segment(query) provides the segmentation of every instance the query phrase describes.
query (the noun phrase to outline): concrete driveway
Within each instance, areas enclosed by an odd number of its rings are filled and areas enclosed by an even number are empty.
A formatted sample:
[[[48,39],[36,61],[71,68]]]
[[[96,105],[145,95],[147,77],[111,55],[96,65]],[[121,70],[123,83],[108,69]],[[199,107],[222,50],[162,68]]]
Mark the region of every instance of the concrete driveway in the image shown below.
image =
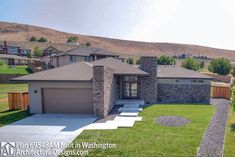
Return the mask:
[[[83,131],[83,127],[89,125],[97,119],[92,115],[82,115],[60,114],[37,114],[32,116],[16,122],[6,126],[0,128],[0,142],[13,142],[13,147],[19,148],[21,145],[26,147],[28,145],[30,146],[29,151],[32,151],[32,142],[34,142],[36,152],[40,147],[40,151],[44,151],[48,150],[60,152],[62,151],[64,146],[69,143],[77,136]],[[60,144],[62,146],[55,146],[53,145],[49,148],[43,144],[47,144],[52,143]],[[45,156],[41,154],[36,154],[32,155],[27,153],[26,156]],[[56,156],[54,153],[45,155],[46,156]],[[23,152],[25,148],[23,146],[22,150]],[[39,147],[39,142],[41,144]],[[42,149],[42,144],[44,147]]]

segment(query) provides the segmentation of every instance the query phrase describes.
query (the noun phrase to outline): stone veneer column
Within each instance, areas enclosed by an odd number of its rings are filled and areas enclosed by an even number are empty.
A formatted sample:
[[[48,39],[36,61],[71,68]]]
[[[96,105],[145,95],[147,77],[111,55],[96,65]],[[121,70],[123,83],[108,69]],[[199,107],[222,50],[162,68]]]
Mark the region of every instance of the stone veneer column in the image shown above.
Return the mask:
[[[145,103],[152,104],[157,103],[157,57],[151,57],[147,56],[145,57],[141,57],[140,64],[140,69],[144,71],[149,73],[151,75],[149,76],[140,77],[140,98],[146,101],[145,102]]]
[[[107,115],[112,108],[114,104],[114,96],[113,92],[114,82],[113,73],[113,69],[103,66],[93,66],[93,97],[94,109],[94,113],[99,116],[104,117]]]

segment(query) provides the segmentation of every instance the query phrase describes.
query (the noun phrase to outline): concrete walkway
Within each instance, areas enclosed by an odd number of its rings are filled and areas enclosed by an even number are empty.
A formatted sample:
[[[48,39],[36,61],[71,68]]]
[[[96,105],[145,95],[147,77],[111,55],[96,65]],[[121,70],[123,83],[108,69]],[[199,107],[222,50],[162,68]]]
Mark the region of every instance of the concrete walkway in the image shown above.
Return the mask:
[[[138,112],[142,111],[142,108],[138,106],[140,105],[139,104],[126,104],[119,108],[118,111],[121,114],[116,114],[116,115],[112,117],[114,118],[106,121],[95,123],[93,123],[83,128],[86,130],[110,130],[120,128],[134,127],[132,126],[138,121],[142,121],[142,117],[137,115],[140,113]]]
[[[80,115],[58,114],[37,114],[32,116],[0,128],[0,142],[14,142],[17,146],[17,143],[24,145],[33,143],[37,144],[42,143],[49,143],[47,142],[65,145],[69,143],[83,131],[84,127],[94,122],[97,118],[92,115]],[[29,148],[25,149],[24,148],[20,149],[16,146],[17,150],[25,151],[26,150],[30,151],[34,150],[35,152],[39,150],[42,151],[61,152],[64,148],[61,146],[58,147],[52,146],[49,148],[39,148],[33,149]],[[58,156],[54,154],[49,155],[25,155],[28,156]]]
[[[201,142],[200,147],[197,153],[197,157],[222,157],[223,155],[223,151],[224,139],[226,128],[226,124],[228,115],[229,101],[224,99],[212,99],[210,103],[216,106],[216,111],[207,129]]]

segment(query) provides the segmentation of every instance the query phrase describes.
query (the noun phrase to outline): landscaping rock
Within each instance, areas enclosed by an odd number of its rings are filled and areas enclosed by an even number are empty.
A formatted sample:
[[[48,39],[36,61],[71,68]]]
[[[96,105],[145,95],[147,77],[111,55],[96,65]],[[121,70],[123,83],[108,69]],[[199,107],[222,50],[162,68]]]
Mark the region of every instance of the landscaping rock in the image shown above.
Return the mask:
[[[158,117],[155,119],[156,123],[160,124],[162,126],[180,126],[185,125],[191,122],[190,121],[190,120],[187,119],[183,117],[179,116],[162,116]]]
[[[229,101],[224,99],[212,99],[210,103],[216,106],[216,111],[207,129],[201,142],[200,147],[197,153],[197,157],[219,157],[223,156],[223,149],[225,132],[227,119],[228,115]]]

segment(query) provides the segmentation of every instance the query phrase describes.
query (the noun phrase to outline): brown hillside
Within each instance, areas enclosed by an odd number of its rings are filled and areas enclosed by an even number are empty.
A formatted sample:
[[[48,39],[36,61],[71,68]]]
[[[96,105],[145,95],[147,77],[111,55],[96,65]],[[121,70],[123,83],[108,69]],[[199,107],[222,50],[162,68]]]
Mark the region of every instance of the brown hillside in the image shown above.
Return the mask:
[[[221,57],[225,57],[235,62],[235,50],[229,50],[219,49],[201,46],[183,44],[165,43],[160,43],[142,42],[122,40],[108,38],[100,37],[89,36],[76,34],[62,32],[47,28],[21,24],[12,23],[0,22],[0,40],[15,41],[28,41],[31,36],[40,37],[46,37],[50,41],[54,43],[65,43],[69,36],[79,36],[79,43],[84,43],[88,41],[90,42],[92,46],[102,48],[125,55],[137,55],[135,56],[144,55],[155,55],[157,56],[162,54],[171,55],[178,55],[184,53],[195,55],[203,55],[207,56],[211,58]]]

